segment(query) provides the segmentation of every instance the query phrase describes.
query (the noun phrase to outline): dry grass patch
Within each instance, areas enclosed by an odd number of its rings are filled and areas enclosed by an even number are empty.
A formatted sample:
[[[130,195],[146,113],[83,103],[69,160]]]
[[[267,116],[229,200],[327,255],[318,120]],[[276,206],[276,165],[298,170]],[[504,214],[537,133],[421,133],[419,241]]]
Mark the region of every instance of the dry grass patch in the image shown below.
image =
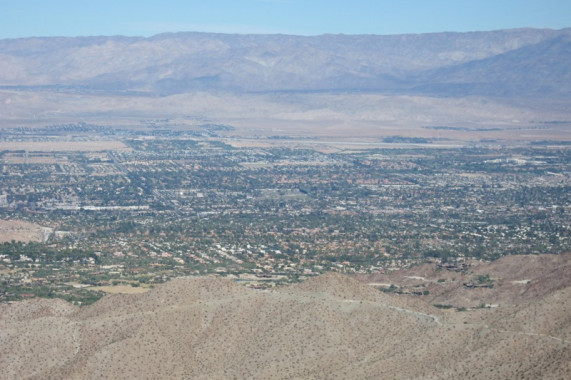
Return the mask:
[[[37,224],[27,222],[18,220],[0,220],[0,242],[11,242],[11,240],[25,242],[41,242],[43,237],[42,231],[43,227]]]
[[[135,287],[128,285],[118,285],[116,286],[104,286],[90,287],[90,290],[98,291],[102,291],[109,294],[140,294],[148,292],[151,288],[141,287]]]

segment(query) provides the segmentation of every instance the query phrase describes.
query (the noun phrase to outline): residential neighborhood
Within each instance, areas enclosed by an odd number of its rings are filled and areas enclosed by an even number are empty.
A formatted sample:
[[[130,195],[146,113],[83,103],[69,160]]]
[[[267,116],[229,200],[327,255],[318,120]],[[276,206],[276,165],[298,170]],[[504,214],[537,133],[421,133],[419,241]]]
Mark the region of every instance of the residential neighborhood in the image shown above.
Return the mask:
[[[0,299],[8,300],[48,290],[69,297],[108,285],[147,287],[179,275],[200,275],[231,276],[247,285],[263,288],[329,271],[365,273],[386,271],[431,260],[442,263],[466,259],[490,260],[509,254],[561,253],[571,249],[569,146],[545,142],[501,146],[493,142],[460,146],[396,138],[357,149],[290,136],[271,136],[245,140],[233,135],[231,127],[202,126],[185,132],[154,129],[150,131],[122,130],[79,124],[31,130],[3,130],[0,139],[6,145],[31,143],[32,150],[5,149],[0,152],[0,220],[33,224],[40,237],[25,242],[13,237],[14,231],[2,230],[0,249],[0,273],[3,285]],[[50,150],[36,148],[42,141]],[[78,144],[74,151],[67,144]]]

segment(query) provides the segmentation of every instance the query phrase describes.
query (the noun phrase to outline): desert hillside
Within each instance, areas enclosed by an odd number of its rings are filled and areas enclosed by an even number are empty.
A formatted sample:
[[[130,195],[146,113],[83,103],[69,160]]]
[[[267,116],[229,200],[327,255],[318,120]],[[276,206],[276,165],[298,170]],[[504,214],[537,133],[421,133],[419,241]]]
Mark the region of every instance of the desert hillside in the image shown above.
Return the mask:
[[[568,270],[569,254],[557,257],[527,258],[538,270],[527,274],[533,284],[548,284],[544,292],[534,291],[527,297],[517,297],[494,308],[479,308],[462,311],[435,308],[431,297],[382,292],[375,287],[351,277],[330,273],[296,284],[270,291],[253,290],[222,278],[181,278],[159,286],[148,293],[133,295],[111,295],[90,306],[76,307],[59,300],[33,300],[0,306],[0,365],[4,379],[144,379],[175,378],[179,379],[276,378],[324,379],[437,378],[517,379],[568,378],[571,368],[571,325],[569,276],[561,278],[558,286],[549,286],[551,273],[561,276]],[[503,266],[521,267],[521,257],[509,257],[489,265],[490,278],[496,276],[494,269]],[[450,293],[465,291],[451,288]]]
[[[536,300],[568,287],[571,276],[571,253],[559,255],[521,255],[507,256],[490,263],[471,260],[440,265],[436,264],[425,264],[406,269],[362,276],[360,280],[374,287],[403,294],[416,294],[423,293],[423,299],[432,304],[450,305],[462,308],[475,308],[483,305],[515,305]]]

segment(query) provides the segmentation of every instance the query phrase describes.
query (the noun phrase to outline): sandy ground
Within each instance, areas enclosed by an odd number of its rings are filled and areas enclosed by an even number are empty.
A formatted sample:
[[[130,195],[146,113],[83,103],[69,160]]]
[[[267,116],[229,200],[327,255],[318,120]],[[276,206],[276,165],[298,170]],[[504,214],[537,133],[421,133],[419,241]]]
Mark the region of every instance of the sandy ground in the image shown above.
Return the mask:
[[[15,220],[0,220],[0,242],[11,242],[12,240],[16,241],[29,242],[33,241],[37,242],[42,241],[42,226],[27,222]]]

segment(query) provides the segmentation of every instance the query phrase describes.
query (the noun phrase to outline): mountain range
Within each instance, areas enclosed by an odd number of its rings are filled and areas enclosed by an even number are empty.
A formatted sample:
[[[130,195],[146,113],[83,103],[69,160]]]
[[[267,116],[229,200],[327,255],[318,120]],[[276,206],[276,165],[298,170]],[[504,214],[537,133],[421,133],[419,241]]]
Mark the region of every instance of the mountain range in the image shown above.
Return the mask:
[[[328,35],[314,36],[213,34],[209,33],[182,33],[162,34],[147,38],[114,36],[110,37],[34,38],[0,40],[0,85],[4,88],[28,88],[48,90],[151,95],[169,95],[186,92],[210,90],[238,92],[370,92],[390,94],[419,94],[443,96],[481,95],[492,96],[534,96],[567,97],[571,94],[571,30],[516,29],[488,32],[420,34],[416,35]]]

